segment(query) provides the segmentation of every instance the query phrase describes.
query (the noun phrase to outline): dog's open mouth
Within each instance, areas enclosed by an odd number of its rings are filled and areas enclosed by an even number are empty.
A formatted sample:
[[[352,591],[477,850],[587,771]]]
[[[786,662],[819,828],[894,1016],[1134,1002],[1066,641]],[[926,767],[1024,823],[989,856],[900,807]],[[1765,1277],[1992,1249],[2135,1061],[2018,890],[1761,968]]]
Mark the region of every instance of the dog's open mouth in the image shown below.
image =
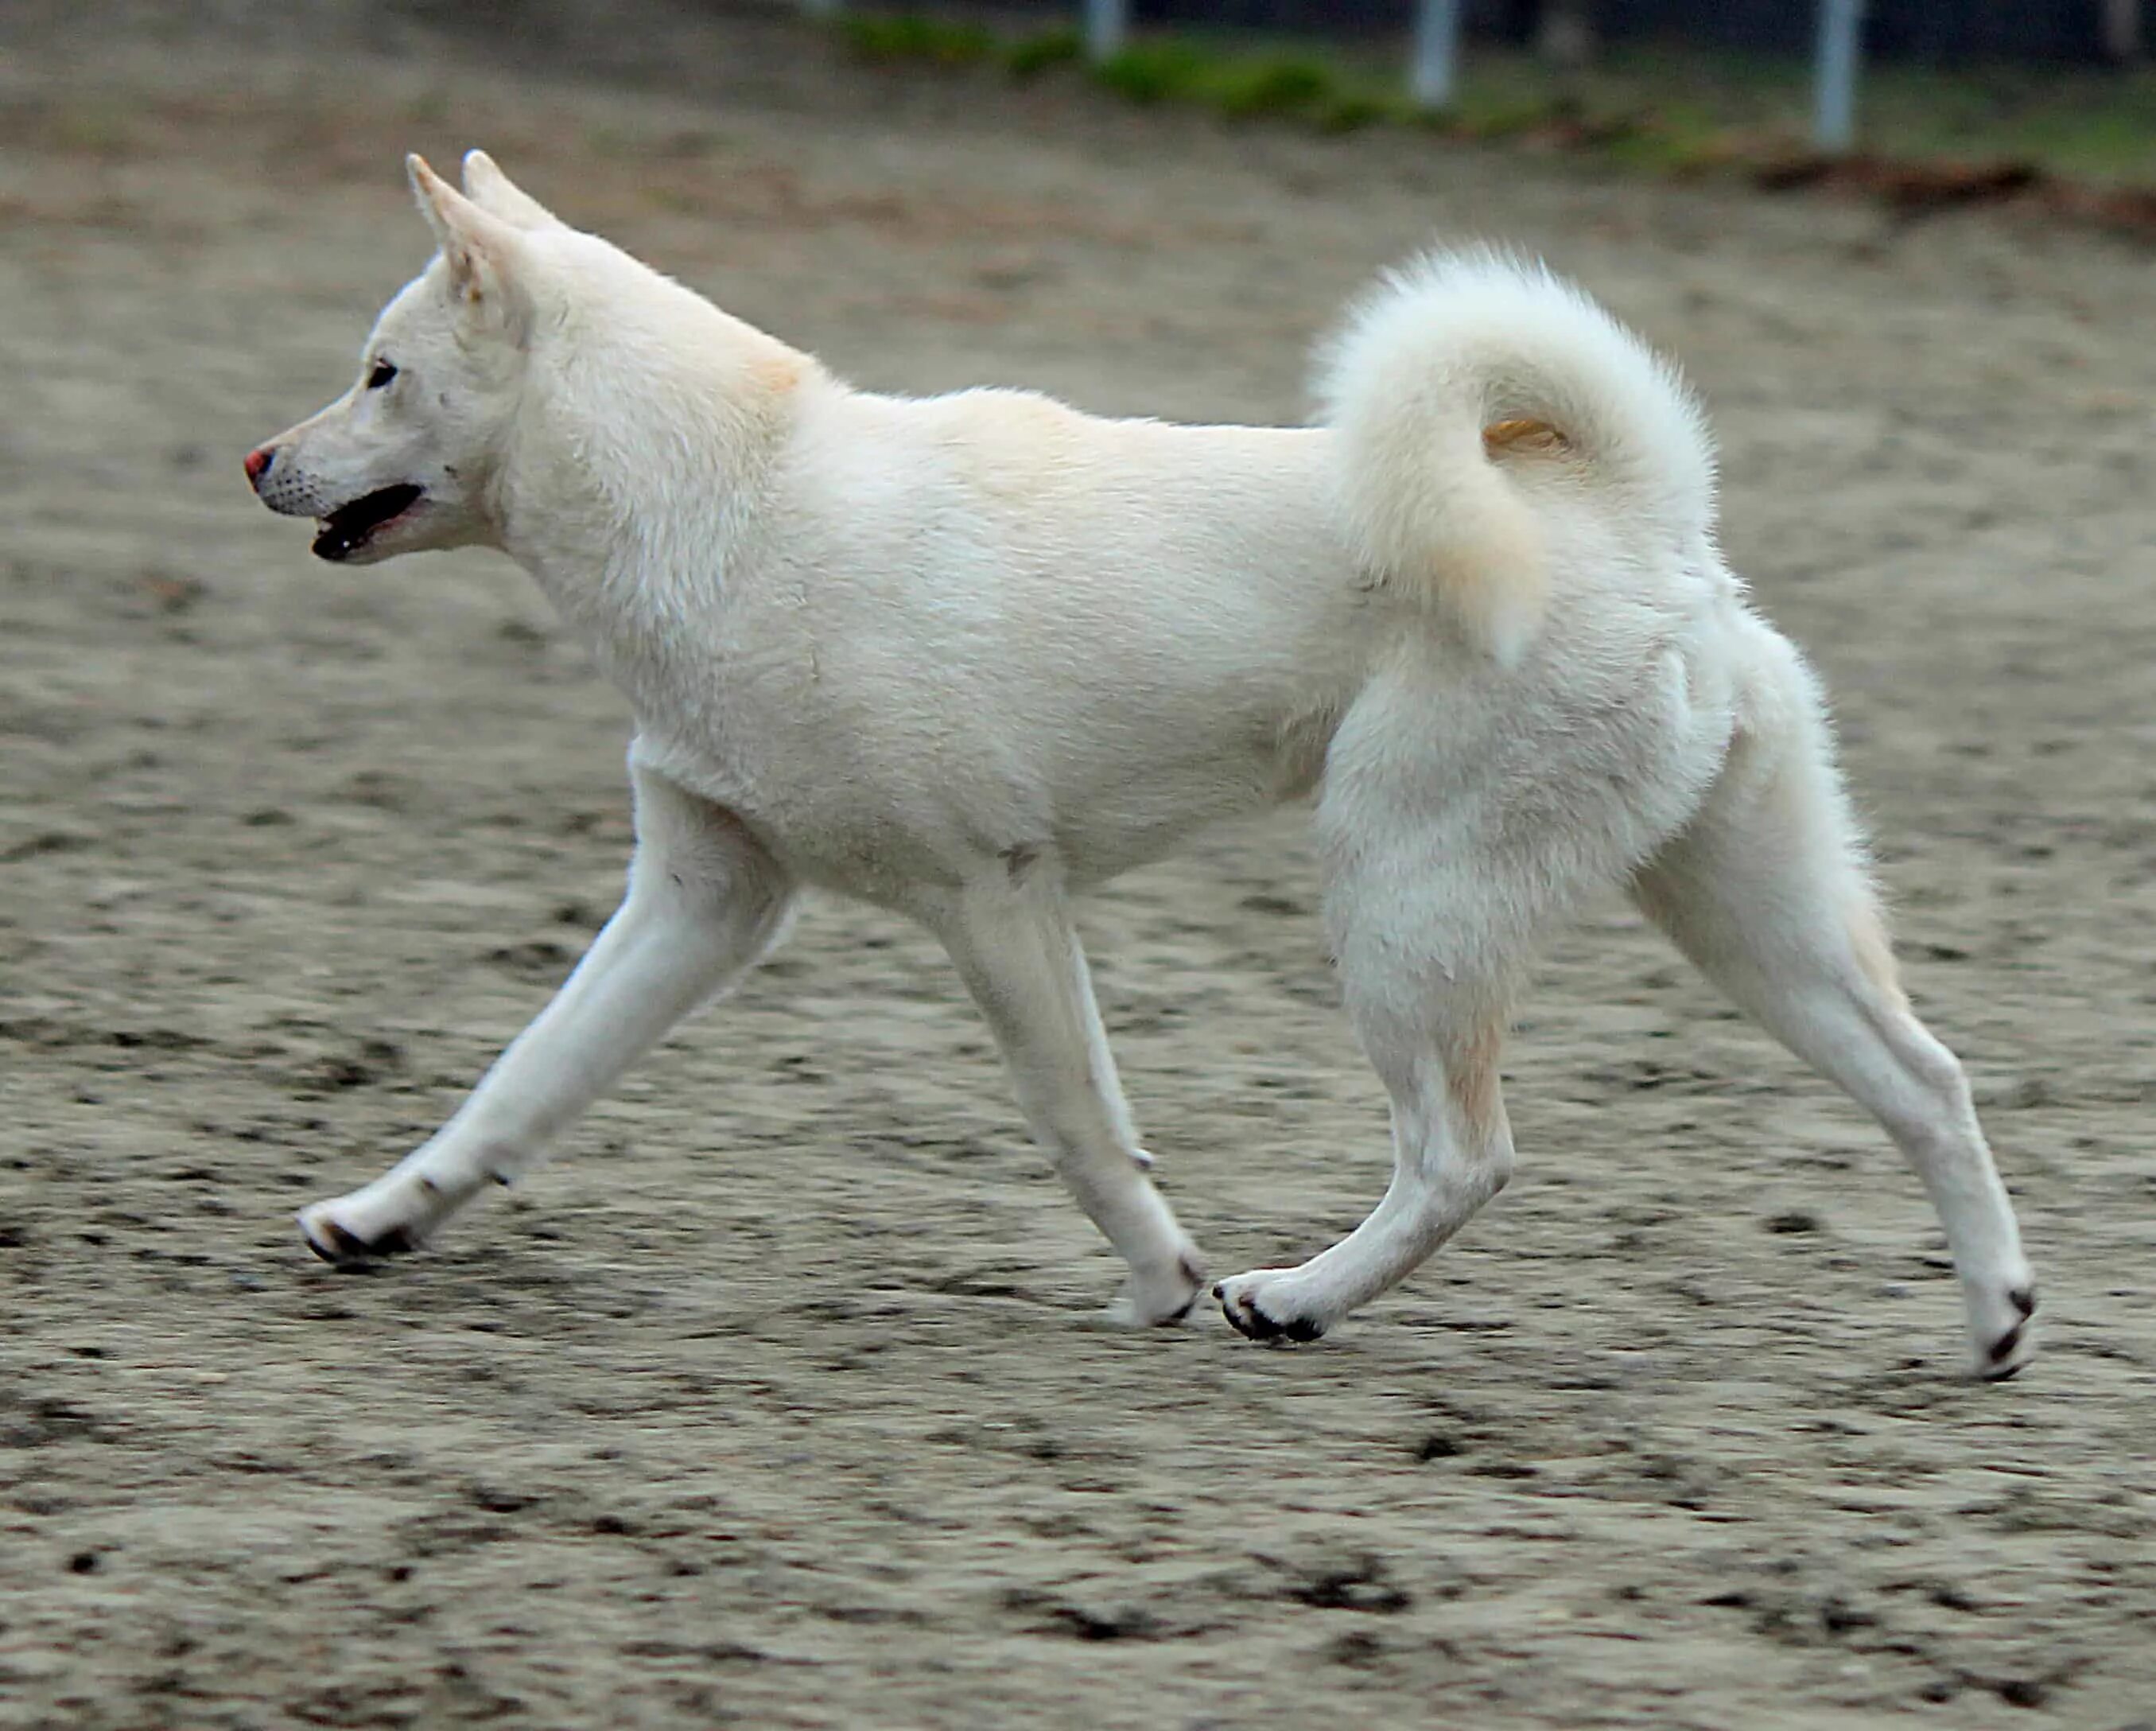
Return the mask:
[[[380,489],[346,504],[321,519],[320,531],[312,545],[312,552],[326,561],[341,561],[366,545],[375,532],[407,511],[424,497],[424,488],[407,482]]]

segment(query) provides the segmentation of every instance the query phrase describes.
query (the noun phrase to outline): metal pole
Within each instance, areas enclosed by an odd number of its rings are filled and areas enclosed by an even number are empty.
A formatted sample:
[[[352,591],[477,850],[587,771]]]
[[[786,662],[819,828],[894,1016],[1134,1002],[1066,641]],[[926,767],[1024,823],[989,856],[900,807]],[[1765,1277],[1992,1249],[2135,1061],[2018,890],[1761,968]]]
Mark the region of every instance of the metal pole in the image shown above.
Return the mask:
[[[1450,106],[1454,98],[1462,8],[1459,0],[1418,0],[1411,72],[1411,92],[1416,105],[1430,110],[1441,110]]]
[[[1846,154],[1854,146],[1856,96],[1861,58],[1861,35],[1865,0],[1820,0],[1815,99],[1815,143],[1824,153]]]
[[[2103,0],[2102,22],[2104,50],[2109,58],[2120,64],[2132,62],[2140,56],[2142,43],[2140,0]]]
[[[1085,49],[1088,59],[1096,64],[1114,57],[1124,49],[1127,35],[1128,14],[1127,0],[1085,0],[1084,13]]]

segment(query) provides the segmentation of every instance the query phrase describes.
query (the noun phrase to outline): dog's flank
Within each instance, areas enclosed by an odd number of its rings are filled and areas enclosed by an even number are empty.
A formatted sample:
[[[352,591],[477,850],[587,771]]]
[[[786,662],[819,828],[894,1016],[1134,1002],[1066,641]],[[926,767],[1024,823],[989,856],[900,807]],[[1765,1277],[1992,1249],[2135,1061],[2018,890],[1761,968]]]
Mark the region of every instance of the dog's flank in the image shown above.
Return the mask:
[[[493,1185],[514,1181],[642,1053],[779,943],[806,885],[895,907],[939,937],[992,1030],[1034,1137],[1130,1271],[1120,1311],[1142,1323],[1179,1320],[1205,1287],[1201,1258],[1148,1176],[1070,909],[1074,891],[1178,849],[1204,824],[1314,794],[1326,923],[1349,1014],[1391,1100],[1394,1171],[1385,1196],[1350,1236],[1293,1268],[1251,1270],[1215,1289],[1229,1322],[1263,1339],[1312,1340],[1412,1271],[1504,1186],[1515,1156],[1499,1080],[1502,1032],[1539,937],[1589,895],[1620,887],[1759,1021],[1871,1111],[1926,1183],[1953,1247],[1978,1373],[2010,1375],[2032,1351],[2030,1273],[1959,1066],[1902,996],[1814,680],[1796,650],[1753,612],[1712,542],[1712,459],[1698,413],[1671,371],[1576,290],[1489,253],[1429,259],[1394,278],[1352,318],[1321,370],[1323,424],[1276,429],[1104,420],[1024,392],[981,390],[921,400],[864,393],[597,238],[568,229],[475,152],[459,193],[414,159],[411,178],[440,254],[382,315],[346,395],[248,458],[248,475],[272,509],[324,519],[326,556],[355,562],[470,543],[506,550],[536,578],[630,700],[637,845],[625,900],[560,994],[437,1136],[376,1182],[302,1212],[307,1243],[339,1263],[417,1247]]]

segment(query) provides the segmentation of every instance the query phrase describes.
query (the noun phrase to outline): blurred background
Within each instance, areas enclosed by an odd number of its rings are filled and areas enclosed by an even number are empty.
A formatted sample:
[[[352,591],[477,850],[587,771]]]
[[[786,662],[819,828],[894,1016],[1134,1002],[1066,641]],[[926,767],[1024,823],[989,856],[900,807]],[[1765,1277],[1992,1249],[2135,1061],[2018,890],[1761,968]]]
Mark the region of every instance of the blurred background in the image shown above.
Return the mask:
[[[2156,1698],[2156,1471],[2145,1445],[2156,1342],[2156,280],[2148,251],[2156,146],[2141,14],[2096,0],[1768,4],[1034,6],[985,11],[736,3],[12,0],[0,25],[0,1726],[1250,1726],[1324,1716],[1348,1725],[2133,1727]],[[1615,902],[1553,943],[1504,1066],[1523,1170],[1502,1201],[1414,1280],[1311,1350],[1257,1350],[1209,1314],[1158,1338],[1094,1327],[1118,1271],[1027,1143],[983,1034],[934,945],[877,912],[816,905],[783,954],[642,1067],[537,1175],[424,1256],[348,1277],[305,1257],[290,1212],[371,1175],[430,1131],[556,986],[614,902],[628,856],[624,708],[519,571],[480,552],[336,571],[249,495],[241,455],[346,388],[373,312],[428,256],[401,162],[481,145],[556,209],[875,388],[1033,384],[1101,412],[1272,422],[1301,419],[1308,347],[1375,272],[1435,239],[1486,236],[1545,254],[1684,366],[1718,429],[1727,553],[1824,675],[1922,1013],[1966,1057],[2044,1284],[2044,1355],[2010,1388],[1962,1384],[1957,1297],[1930,1210],[1874,1127],[1741,1021]],[[1384,1104],[1337,1009],[1300,814],[1285,813],[1111,887],[1085,910],[1103,1009],[1161,1182],[1219,1274],[1301,1258],[1361,1218],[1388,1169]]]

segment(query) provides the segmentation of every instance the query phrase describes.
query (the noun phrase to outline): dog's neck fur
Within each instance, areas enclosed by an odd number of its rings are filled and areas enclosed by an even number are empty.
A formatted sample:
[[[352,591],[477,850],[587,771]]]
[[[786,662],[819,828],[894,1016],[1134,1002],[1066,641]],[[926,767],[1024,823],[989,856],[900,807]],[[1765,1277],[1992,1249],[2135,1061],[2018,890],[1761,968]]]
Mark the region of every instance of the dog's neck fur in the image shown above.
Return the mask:
[[[526,388],[530,431],[506,450],[495,492],[501,546],[533,575],[632,697],[653,677],[675,686],[666,670],[685,657],[709,666],[732,570],[752,533],[802,391],[827,383],[816,362],[609,248],[571,279],[552,333],[536,338]]]

